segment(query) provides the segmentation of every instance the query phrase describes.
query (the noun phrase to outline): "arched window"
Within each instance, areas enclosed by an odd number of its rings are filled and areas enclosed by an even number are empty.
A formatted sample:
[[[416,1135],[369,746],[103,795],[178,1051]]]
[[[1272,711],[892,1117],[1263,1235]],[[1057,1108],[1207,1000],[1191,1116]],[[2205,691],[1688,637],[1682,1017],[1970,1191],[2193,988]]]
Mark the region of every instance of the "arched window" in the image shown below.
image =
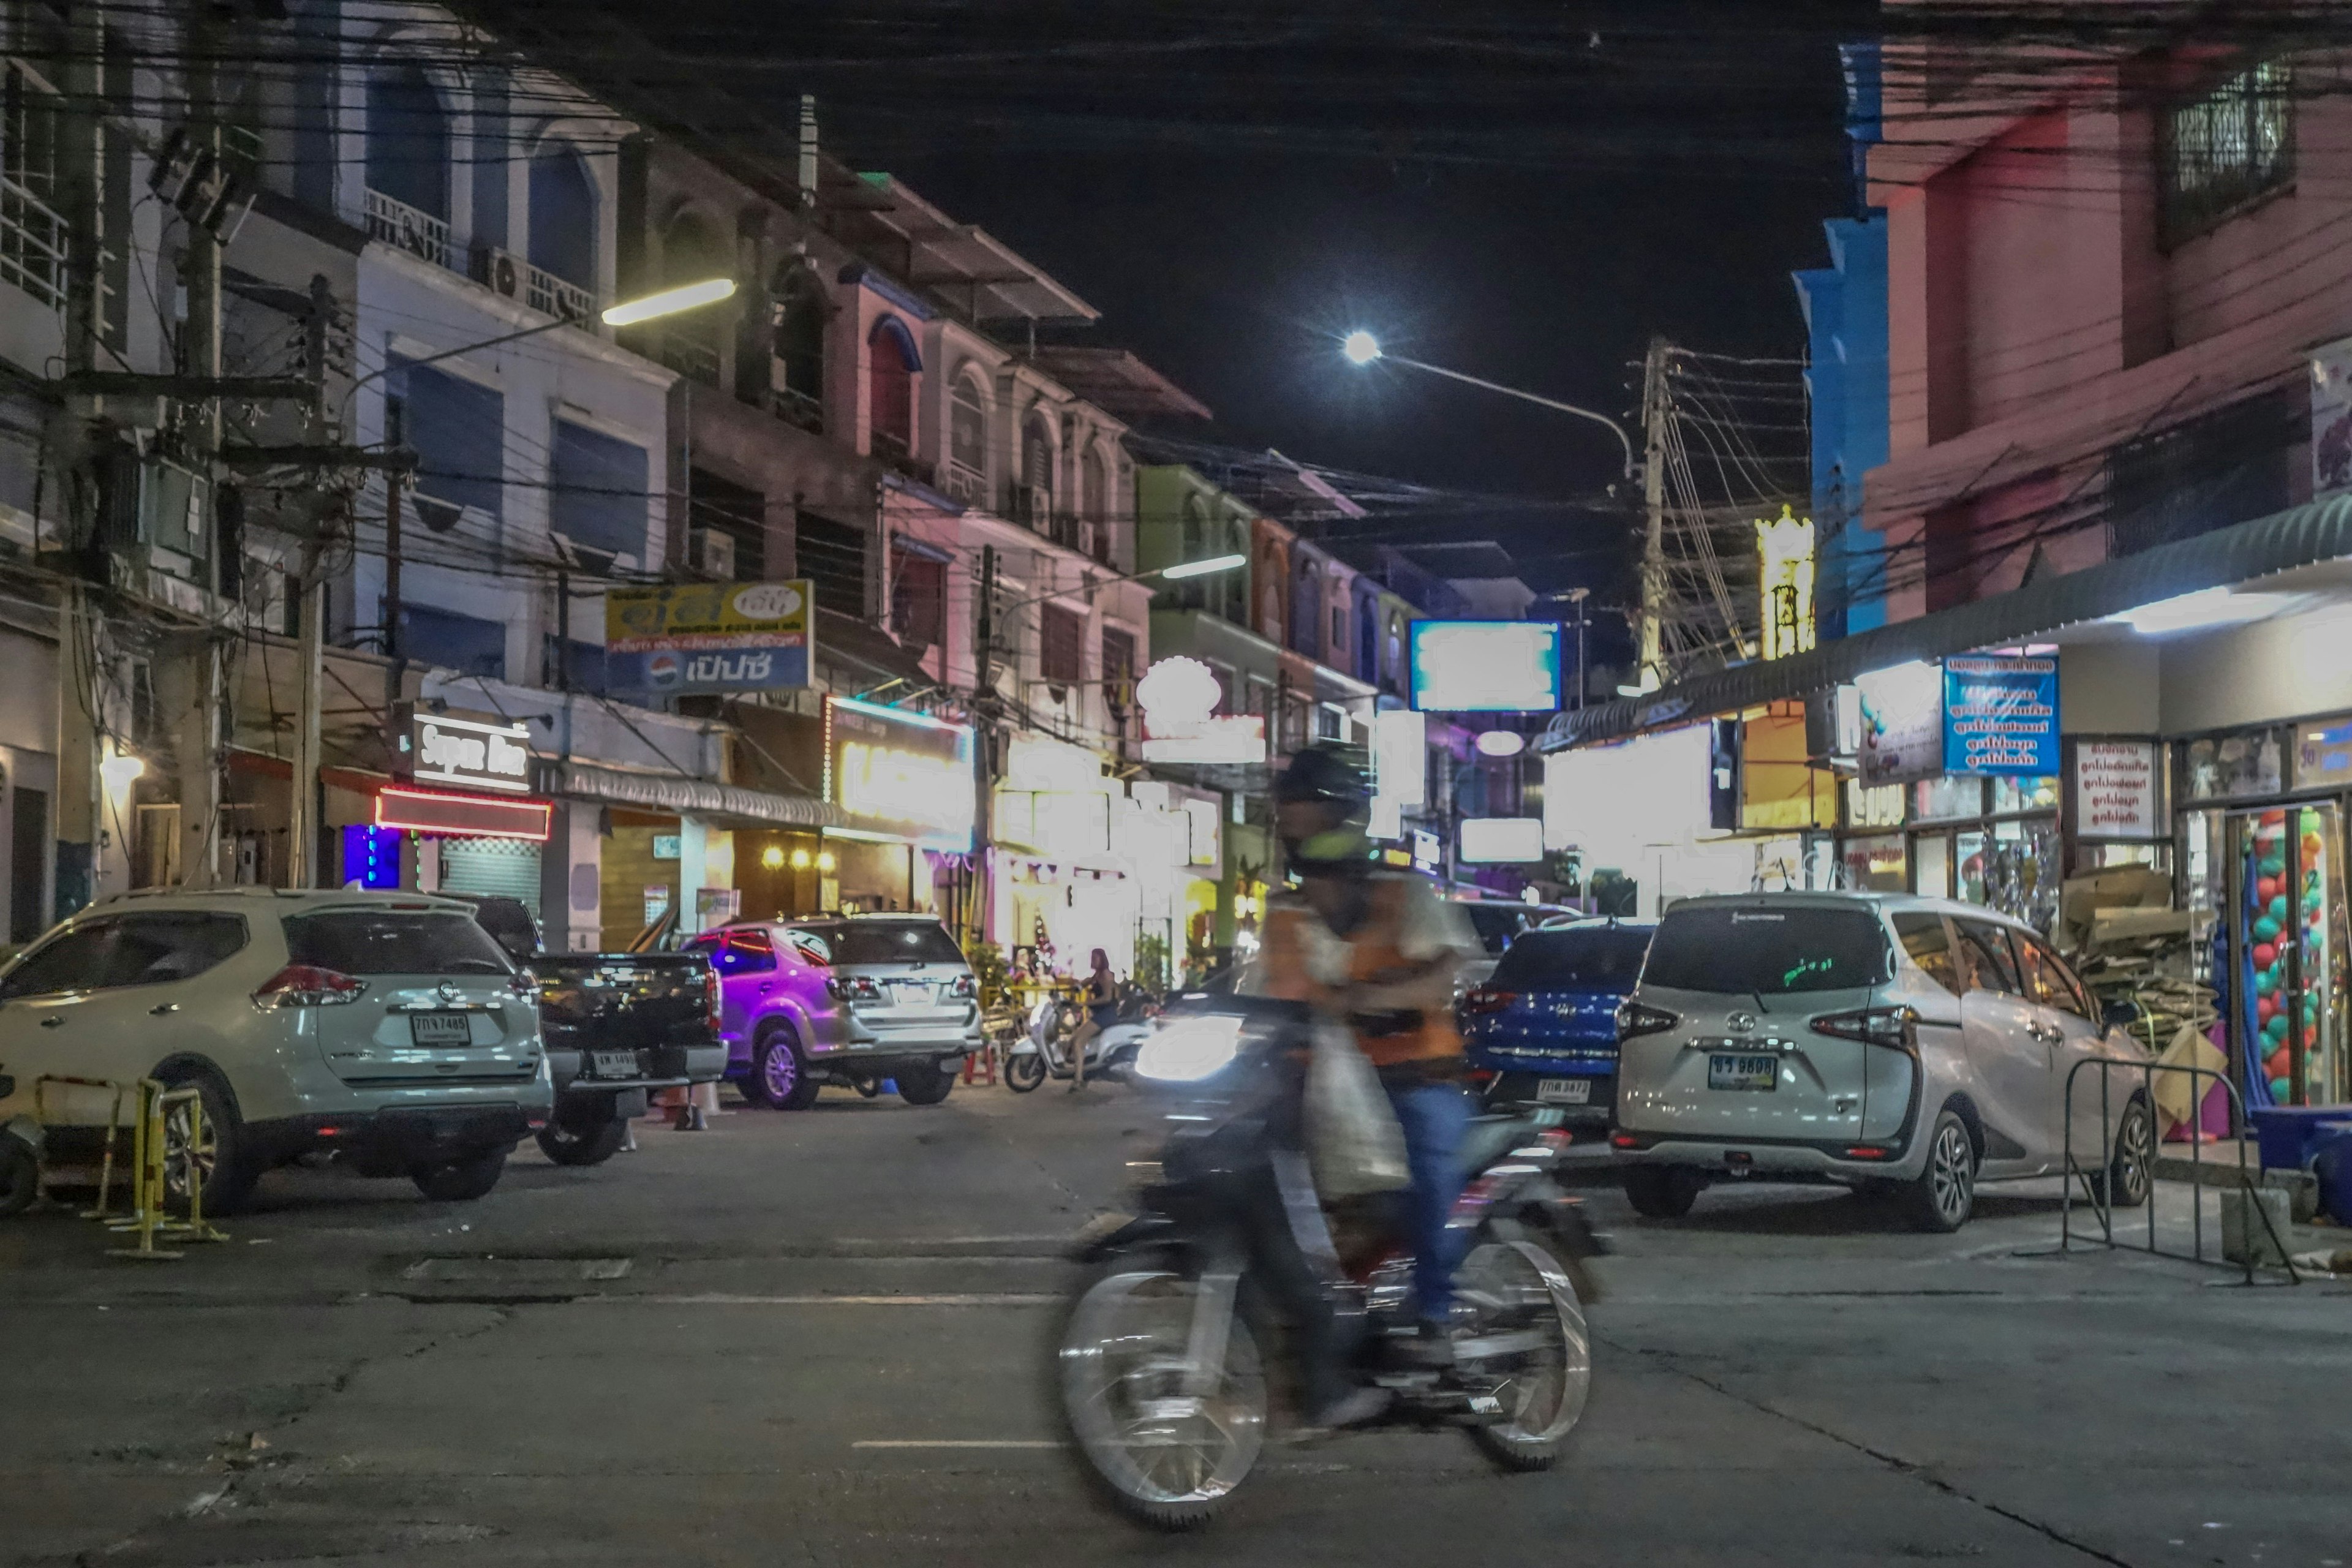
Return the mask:
[[[1349,654],[1349,620],[1345,582],[1335,575],[1329,583],[1326,600],[1329,605],[1329,634],[1328,645],[1328,658],[1336,665],[1344,667]]]
[[[1055,509],[1054,480],[1054,440],[1051,424],[1044,410],[1033,409],[1023,425],[1021,489],[1019,493],[1018,518],[1041,531],[1047,527]]]
[[[1296,651],[1311,656],[1320,653],[1318,643],[1322,619],[1319,602],[1320,574],[1303,555],[1295,563],[1289,629],[1289,644]]]
[[[1359,628],[1356,674],[1360,679],[1377,683],[1379,676],[1378,642],[1378,615],[1376,603],[1368,596],[1360,596],[1356,616]]]
[[[951,466],[976,480],[985,476],[987,444],[987,409],[978,376],[969,372],[956,377],[950,391],[949,454]]]
[[[383,63],[369,73],[365,99],[367,123],[364,177],[369,190],[446,223],[450,214],[450,152],[447,119],[439,96],[421,65],[405,61]]]
[[[1397,612],[1391,611],[1389,617],[1387,655],[1384,674],[1397,678],[1402,678],[1404,663],[1404,628],[1402,616]]]
[[[596,286],[597,205],[593,184],[580,155],[568,145],[554,142],[542,146],[530,159],[529,174],[529,259],[530,264],[582,289],[593,290]]]
[[[1091,552],[1097,561],[1108,564],[1111,559],[1111,527],[1105,462],[1099,451],[1090,445],[1082,456],[1079,469],[1079,508],[1091,538]]]
[[[894,316],[884,316],[874,324],[867,343],[869,365],[868,410],[874,453],[883,456],[904,456],[910,449],[912,435],[912,375],[922,368],[917,347],[908,329]]]
[[[778,272],[772,289],[772,353],[775,364],[770,378],[782,413],[812,430],[821,428],[824,405],[824,353],[829,309],[822,282],[806,266],[790,262]]]

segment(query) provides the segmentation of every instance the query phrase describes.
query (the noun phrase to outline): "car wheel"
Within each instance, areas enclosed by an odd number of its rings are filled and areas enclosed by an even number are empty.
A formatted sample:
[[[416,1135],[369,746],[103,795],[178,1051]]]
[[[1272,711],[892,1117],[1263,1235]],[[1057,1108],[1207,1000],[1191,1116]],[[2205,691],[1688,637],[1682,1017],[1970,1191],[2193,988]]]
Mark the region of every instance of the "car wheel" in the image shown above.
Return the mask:
[[[200,1184],[202,1213],[210,1217],[233,1213],[248,1196],[259,1175],[249,1152],[247,1138],[221,1081],[206,1070],[184,1068],[165,1070],[158,1079],[172,1089],[195,1089],[202,1101],[202,1129],[197,1134],[190,1106],[184,1101],[173,1104],[164,1113],[163,1161],[167,1205],[176,1214],[187,1213],[191,1177]]]
[[[1643,1217],[1657,1219],[1677,1219],[1688,1215],[1707,1181],[1698,1172],[1676,1166],[1635,1165],[1624,1172],[1625,1191],[1633,1207]]]
[[[1047,1075],[1047,1068],[1043,1055],[1034,1051],[1006,1058],[1003,1070],[1003,1081],[1008,1089],[1018,1093],[1030,1092],[1042,1085]]]
[[[20,1140],[0,1132],[0,1216],[17,1215],[31,1206],[39,1195],[39,1163],[32,1149]]]
[[[455,1162],[414,1167],[409,1174],[422,1195],[433,1201],[475,1201],[493,1190],[500,1176],[509,1152],[504,1149],[497,1149]]]
[[[1924,1232],[1944,1234],[1958,1230],[1971,1216],[1977,1166],[1975,1147],[1966,1123],[1954,1110],[1942,1110],[1930,1134],[1927,1164],[1919,1176],[1903,1187],[1903,1202],[1914,1227]]]
[[[763,1037],[754,1055],[752,1079],[758,1083],[764,1102],[778,1109],[795,1110],[806,1109],[815,1101],[820,1087],[789,1030],[776,1029]]]
[[[2146,1100],[2136,1097],[2126,1103],[2116,1127],[2116,1139],[2110,1163],[2098,1180],[2103,1200],[2114,1207],[2137,1207],[2147,1200],[2151,1190],[2156,1150],[2154,1121]]]
[[[935,1063],[908,1065],[896,1070],[894,1076],[900,1098],[909,1105],[930,1106],[944,1102],[956,1082],[955,1074]]]
[[[601,1163],[616,1153],[626,1138],[627,1127],[610,1100],[599,1100],[592,1109],[572,1116],[560,1112],[536,1137],[540,1148],[553,1163],[583,1168]]]

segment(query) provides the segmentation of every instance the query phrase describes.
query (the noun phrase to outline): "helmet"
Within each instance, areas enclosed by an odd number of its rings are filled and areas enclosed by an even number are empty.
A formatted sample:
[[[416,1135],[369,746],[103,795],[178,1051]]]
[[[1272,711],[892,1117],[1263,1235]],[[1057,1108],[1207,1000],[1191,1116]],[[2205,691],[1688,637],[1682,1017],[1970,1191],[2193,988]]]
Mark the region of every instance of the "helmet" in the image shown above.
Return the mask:
[[[1297,752],[1274,785],[1273,797],[1277,805],[1304,803],[1324,806],[1328,826],[1302,837],[1284,837],[1286,861],[1296,868],[1328,873],[1360,869],[1366,866],[1371,847],[1367,829],[1370,800],[1361,771],[1335,747],[1318,744]]]

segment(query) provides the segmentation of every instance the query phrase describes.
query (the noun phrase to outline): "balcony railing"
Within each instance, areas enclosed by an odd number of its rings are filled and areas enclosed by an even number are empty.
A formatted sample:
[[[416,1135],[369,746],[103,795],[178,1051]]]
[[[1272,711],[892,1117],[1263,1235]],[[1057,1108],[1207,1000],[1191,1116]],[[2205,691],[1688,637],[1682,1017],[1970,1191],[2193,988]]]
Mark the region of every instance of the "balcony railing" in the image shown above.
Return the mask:
[[[715,388],[721,384],[722,361],[719,346],[714,340],[688,329],[672,328],[662,334],[660,360],[665,366],[690,379]]]
[[[64,305],[68,271],[67,257],[68,228],[64,217],[18,183],[0,177],[0,277],[53,308]]]
[[[363,193],[366,223],[369,236],[445,268],[452,265],[448,228],[446,221],[370,188]]]
[[[595,293],[534,265],[528,268],[528,303],[532,310],[578,325],[593,321],[598,313]]]
[[[950,459],[942,471],[941,489],[949,496],[971,507],[985,508],[987,504],[987,486],[984,473]]]

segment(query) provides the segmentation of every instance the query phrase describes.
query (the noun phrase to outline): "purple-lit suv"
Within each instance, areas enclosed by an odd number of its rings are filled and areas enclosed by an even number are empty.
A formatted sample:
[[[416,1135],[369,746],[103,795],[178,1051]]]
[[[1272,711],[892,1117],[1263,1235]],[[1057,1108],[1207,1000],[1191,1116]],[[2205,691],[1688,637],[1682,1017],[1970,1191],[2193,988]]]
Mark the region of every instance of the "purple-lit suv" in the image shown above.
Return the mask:
[[[965,1057],[983,1043],[975,979],[955,941],[935,918],[906,915],[862,915],[731,923],[697,937],[688,950],[707,953],[722,984],[721,1033],[730,1050],[728,1073],[751,1102],[793,1110],[809,1107],[824,1083],[848,1086],[869,1097],[888,1080],[909,1104],[936,1105],[949,1095]]]

